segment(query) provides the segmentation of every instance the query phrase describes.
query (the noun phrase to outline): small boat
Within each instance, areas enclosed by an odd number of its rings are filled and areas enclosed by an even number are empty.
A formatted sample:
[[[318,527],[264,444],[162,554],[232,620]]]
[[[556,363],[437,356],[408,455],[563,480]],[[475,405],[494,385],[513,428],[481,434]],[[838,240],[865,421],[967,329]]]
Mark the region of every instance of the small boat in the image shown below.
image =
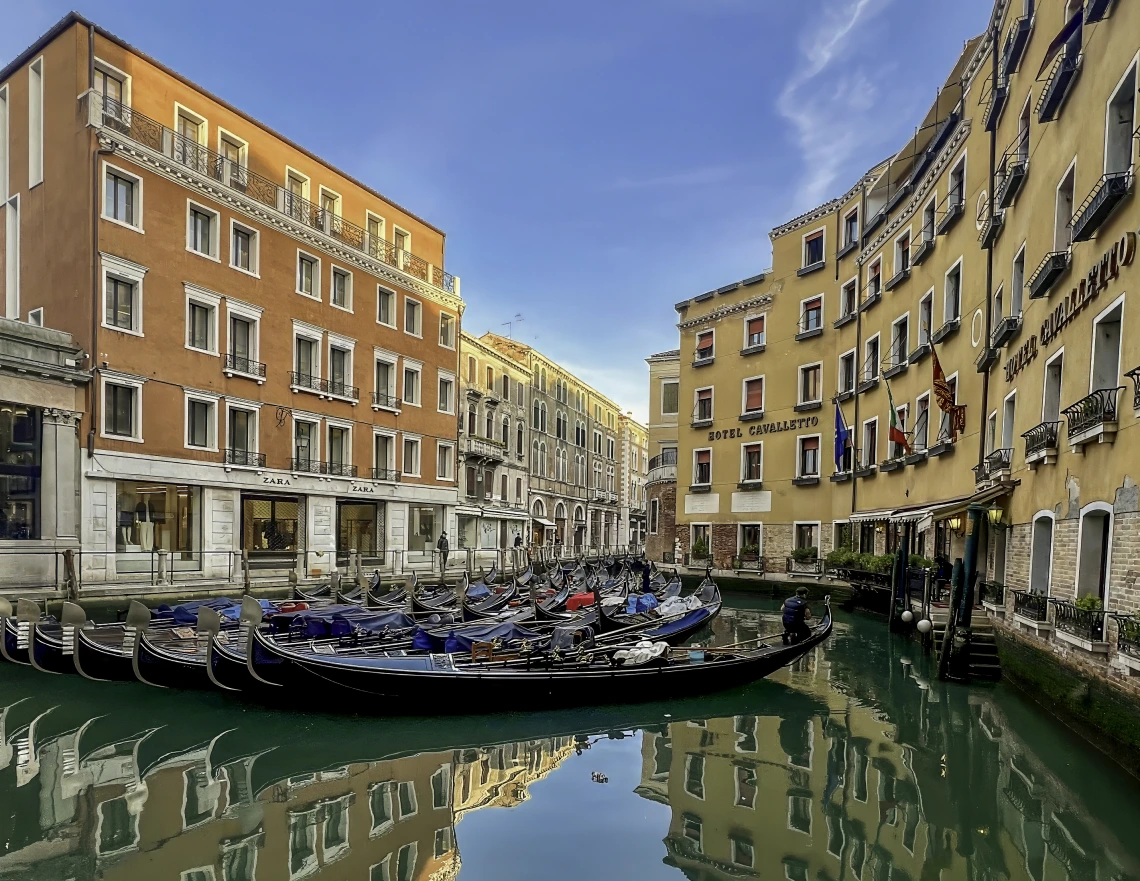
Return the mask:
[[[39,618],[39,607],[25,600],[17,600],[17,613],[14,618],[12,606],[8,600],[0,598],[0,657],[13,664],[30,665],[28,654],[32,627]]]
[[[331,594],[331,584],[327,583],[303,588],[298,585],[294,585],[292,589],[292,597],[294,600],[305,601],[305,602],[329,598]]]
[[[89,680],[120,681],[131,681],[136,678],[133,667],[134,647],[140,633],[151,627],[173,626],[173,622],[168,623],[152,620],[151,611],[139,601],[132,601],[124,622],[98,627],[82,628],[78,630],[73,659],[76,672]]]
[[[318,692],[327,703],[333,690],[348,700],[355,711],[434,714],[493,707],[527,708],[625,702],[699,694],[741,685],[764,677],[807,653],[831,635],[832,617],[828,599],[825,616],[800,643],[784,645],[779,634],[723,648],[698,650],[670,649],[665,643],[646,640],[634,645],[593,647],[584,642],[566,653],[552,649],[530,653],[511,651],[496,658],[493,644],[474,645],[470,661],[458,654],[407,655],[403,653],[355,658],[302,653],[270,640],[261,630],[253,630],[249,659],[251,669],[267,680],[284,686],[283,693],[293,696]]]
[[[140,681],[153,686],[172,688],[210,688],[212,684],[206,669],[207,647],[211,636],[222,629],[221,619],[216,610],[206,604],[197,609],[197,621],[194,627],[172,627],[161,630],[146,629],[140,632],[134,646],[132,661],[135,677]]]
[[[59,674],[76,672],[73,659],[78,631],[88,625],[84,610],[76,604],[64,601],[59,620],[52,618],[39,618],[33,624],[31,631],[31,642],[28,654],[31,665],[41,672]]]

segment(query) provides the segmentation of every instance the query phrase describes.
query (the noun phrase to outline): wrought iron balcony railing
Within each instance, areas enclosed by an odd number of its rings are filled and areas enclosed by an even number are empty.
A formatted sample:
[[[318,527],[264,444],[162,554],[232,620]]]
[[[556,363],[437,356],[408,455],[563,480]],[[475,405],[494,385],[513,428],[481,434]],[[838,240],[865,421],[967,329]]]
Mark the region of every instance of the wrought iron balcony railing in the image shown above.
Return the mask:
[[[326,474],[326,464],[318,460],[305,457],[291,459],[290,470],[299,473]]]
[[[371,472],[372,479],[377,481],[394,482],[399,482],[399,473],[396,469],[384,468],[373,468]]]
[[[225,459],[225,464],[242,467],[264,468],[266,464],[266,458],[265,454],[242,449],[226,448],[224,453]]]
[[[649,460],[649,466],[648,470],[652,470],[658,467],[677,464],[677,450],[672,448],[661,451],[663,452],[657,456],[653,457]]]
[[[1117,421],[1117,405],[1118,393],[1125,387],[1119,386],[1114,388],[1098,389],[1062,411],[1067,419],[1067,433],[1070,444],[1080,440],[1084,434],[1098,428]]]
[[[1089,194],[1075,210],[1070,225],[1074,242],[1086,241],[1094,237],[1097,231],[1131,190],[1133,178],[1130,170],[1104,174]]]
[[[1060,421],[1043,422],[1025,432],[1022,436],[1025,440],[1025,458],[1028,463],[1047,456],[1056,455]]]
[[[1068,269],[1070,265],[1071,256],[1068,250],[1048,252],[1026,282],[1031,300],[1046,296],[1055,283]]]
[[[935,228],[936,234],[940,236],[946,233],[964,213],[964,195],[959,191],[951,191],[943,201],[937,206],[936,211],[939,215]]]
[[[290,192],[287,188],[236,163],[179,134],[156,121],[109,97],[93,95],[102,125],[151,150],[164,155],[176,162],[274,211],[324,234],[344,245],[450,293],[457,293],[456,278],[408,251],[396,247],[393,243],[369,234],[365,229]]]
[[[1140,618],[1132,616],[1114,616],[1117,623],[1117,647],[1118,651],[1133,658],[1140,659]]]
[[[983,602],[998,606],[1004,605],[1005,591],[1005,587],[1001,582],[993,581],[981,581],[979,587],[979,598]]]
[[[992,451],[986,458],[985,463],[988,477],[992,478],[1002,472],[1008,472],[1011,468],[1013,452],[1013,448],[1003,448]]]
[[[341,381],[331,379],[326,381],[325,390],[330,395],[355,400],[359,400],[359,388]]]
[[[1050,600],[1054,609],[1054,625],[1056,629],[1091,642],[1104,642],[1104,634],[1105,612],[1097,610],[1086,610],[1066,601],[1054,599]]]
[[[354,464],[339,462],[331,462],[325,463],[325,473],[332,476],[355,478],[358,474],[358,467]]]
[[[987,106],[984,116],[984,123],[985,131],[990,132],[994,131],[1007,103],[1009,95],[1008,77],[999,74],[998,80],[991,89]]]
[[[244,357],[232,354],[225,354],[224,370],[230,371],[252,377],[265,378],[266,374],[266,364]]]
[[[1036,106],[1038,121],[1044,123],[1056,119],[1080,68],[1084,56],[1078,51],[1066,49],[1054,63]]]
[[[326,391],[326,382],[322,378],[306,373],[290,371],[290,385],[294,387],[322,393]]]
[[[394,395],[383,392],[372,392],[372,406],[391,409],[398,409],[400,405],[400,399]]]
[[[1025,179],[1028,169],[1028,130],[1024,130],[1002,156],[996,170],[997,183],[996,188],[996,209],[1003,210],[1014,204],[1017,195]]]
[[[823,559],[818,557],[803,559],[798,559],[792,556],[785,557],[786,564],[785,569],[787,574],[823,575]]]
[[[1032,26],[1032,14],[1019,17],[1013,21],[1008,31],[1002,52],[1001,67],[1007,76],[1016,71],[1020,63]]]
[[[1132,379],[1134,384],[1134,388],[1133,405],[1134,409],[1140,410],[1140,365],[1126,372],[1125,375]]]
[[[1016,333],[1020,328],[1022,324],[1023,318],[1021,314],[1005,316],[998,322],[991,335],[991,348],[995,349],[999,349],[1007,343]]]
[[[1013,599],[1013,608],[1014,614],[1028,620],[1042,623],[1047,621],[1049,601],[1045,595],[1026,591],[1012,591]]]
[[[988,469],[985,461],[972,467],[975,477],[975,487],[983,487],[988,481]]]

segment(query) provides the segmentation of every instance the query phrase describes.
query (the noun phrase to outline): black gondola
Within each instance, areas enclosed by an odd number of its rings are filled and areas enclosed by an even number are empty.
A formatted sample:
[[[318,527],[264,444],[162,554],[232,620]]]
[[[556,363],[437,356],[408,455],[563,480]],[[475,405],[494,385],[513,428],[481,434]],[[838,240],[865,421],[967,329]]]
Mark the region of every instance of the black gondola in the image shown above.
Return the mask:
[[[78,630],[73,658],[75,670],[85,678],[93,680],[118,681],[131,681],[135,679],[133,660],[134,645],[141,633],[149,627],[171,625],[154,623],[149,609],[138,601],[132,601],[124,622],[100,627],[82,628]]]
[[[353,711],[393,713],[440,713],[491,707],[529,708],[649,700],[665,695],[673,698],[737,686],[764,677],[804,655],[827,638],[833,626],[829,601],[825,617],[800,644],[783,645],[778,635],[756,640],[753,648],[732,647],[696,651],[648,649],[657,656],[630,667],[613,647],[587,650],[585,646],[564,656],[549,652],[521,658],[516,655],[500,661],[466,663],[453,655],[402,656],[351,658],[306,655],[291,651],[254,629],[249,661],[251,669],[261,678],[282,686],[295,702],[300,695],[317,695],[321,705],[327,707],[333,689]]]
[[[32,666],[41,672],[59,674],[76,672],[73,659],[78,631],[87,623],[83,609],[75,603],[63,602],[59,620],[48,618],[41,618],[32,625],[29,656]]]
[[[212,686],[206,666],[208,643],[211,635],[221,631],[221,618],[214,609],[204,605],[198,609],[197,625],[190,634],[188,628],[174,627],[165,631],[143,630],[134,644],[133,669],[136,678],[149,685],[172,688],[208,688]]]
[[[8,600],[0,598],[0,657],[11,663],[26,665],[30,664],[27,654],[27,647],[29,643],[31,630],[34,620],[22,621],[18,618],[13,616],[13,610],[11,604]],[[38,620],[38,607],[35,613]]]

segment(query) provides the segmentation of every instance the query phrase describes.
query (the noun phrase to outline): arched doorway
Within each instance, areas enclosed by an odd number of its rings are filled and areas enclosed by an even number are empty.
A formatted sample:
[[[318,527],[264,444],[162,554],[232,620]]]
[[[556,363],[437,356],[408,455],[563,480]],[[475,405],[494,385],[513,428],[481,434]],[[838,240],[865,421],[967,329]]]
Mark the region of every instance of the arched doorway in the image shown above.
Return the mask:
[[[577,549],[581,549],[585,543],[586,526],[585,513],[583,506],[579,504],[575,506],[573,521],[573,546]]]
[[[554,517],[555,528],[554,531],[554,537],[555,543],[565,545],[567,536],[566,531],[566,507],[562,502],[558,502],[555,508]]]
[[[541,545],[545,543],[545,519],[546,511],[544,501],[540,498],[536,498],[532,505],[532,544]]]

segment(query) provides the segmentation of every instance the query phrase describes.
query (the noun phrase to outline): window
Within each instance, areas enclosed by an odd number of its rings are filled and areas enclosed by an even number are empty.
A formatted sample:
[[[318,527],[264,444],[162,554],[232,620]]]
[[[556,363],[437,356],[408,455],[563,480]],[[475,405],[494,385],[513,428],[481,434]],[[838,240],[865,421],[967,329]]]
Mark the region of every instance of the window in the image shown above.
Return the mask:
[[[347,272],[333,267],[331,277],[330,301],[332,305],[351,311],[352,305],[351,297],[352,291],[352,275]]]
[[[406,363],[404,368],[403,383],[403,402],[408,405],[417,406],[421,406],[420,383],[420,368],[417,366],[412,366]]]
[[[367,252],[373,256],[377,256],[381,251],[382,244],[384,240],[384,220],[370,212],[366,212]]]
[[[515,487],[515,504],[521,504],[523,497],[523,486],[522,477],[516,478]],[[520,445],[520,451],[522,448],[520,443]]]
[[[612,438],[607,438],[606,447],[606,456],[611,460],[615,458],[615,440]]]
[[[743,406],[742,412],[746,414],[758,414],[764,411],[764,377],[758,377],[744,380]]]
[[[320,274],[319,259],[299,251],[298,258],[297,293],[320,299],[319,282]]]
[[[105,301],[106,307],[104,325],[133,332],[136,328],[136,313],[135,309],[136,295],[136,284],[111,276],[107,276],[105,280]]]
[[[707,449],[694,451],[694,479],[693,481],[695,485],[707,485],[711,483],[711,450]]]
[[[888,458],[893,459],[901,458],[906,453],[906,448],[904,444],[900,443],[888,436]],[[904,405],[895,408],[895,416],[896,422],[905,437],[907,432],[908,405]]]
[[[932,289],[920,299],[919,310],[918,345],[929,345],[930,341],[932,329],[933,297],[934,293]]]
[[[140,230],[142,229],[142,179],[104,162],[105,183],[103,207],[103,218]],[[0,187],[0,196],[4,195]],[[4,172],[0,168],[0,176]]]
[[[405,302],[404,332],[417,337],[422,336],[422,307],[419,302],[410,298],[406,297]]]
[[[188,201],[187,249],[198,254],[214,259],[218,259],[218,235],[220,223],[218,212]]]
[[[1043,515],[1035,518],[1032,532],[1029,587],[1032,592],[1042,595],[1048,595],[1050,591],[1050,583],[1054,520],[1051,516]]]
[[[752,318],[747,319],[745,323],[746,332],[745,347],[750,348],[761,346],[765,344],[765,316],[757,316]]]
[[[414,881],[417,875],[418,845],[417,841],[401,846],[397,854],[397,868],[395,881]]]
[[[889,359],[892,366],[899,366],[906,363],[909,352],[909,315],[903,315],[892,324],[892,335],[890,355]]]
[[[856,352],[853,350],[840,356],[839,363],[838,390],[840,394],[855,391],[856,373]]]
[[[755,852],[753,842],[748,838],[736,833],[730,835],[731,853],[732,864],[750,869],[754,866]]]
[[[845,216],[843,221],[844,229],[844,247],[853,244],[858,240],[859,232],[858,209],[854,209]]]
[[[378,406],[393,407],[397,406],[396,393],[396,355],[388,355],[383,358],[377,357],[375,363],[375,396],[374,403]]]
[[[1012,449],[1014,442],[1015,414],[1016,406],[1016,391],[1009,394],[1004,400],[1003,405],[1003,412],[1001,446],[1002,449]]]
[[[186,312],[186,344],[187,348],[214,355],[218,355],[217,340],[217,311],[220,304],[219,296],[186,284],[187,301]]]
[[[761,443],[742,445],[742,473],[741,478],[742,482],[758,482],[762,480],[763,462],[763,451],[762,444]]]
[[[864,423],[863,430],[863,445],[861,461],[861,467],[868,468],[874,466],[877,461],[877,417]]]
[[[713,388],[704,388],[696,391],[696,404],[694,421],[699,422],[705,422],[713,420]],[[596,434],[595,437],[600,439],[600,435]],[[600,453],[600,449],[595,451]]]
[[[404,230],[398,228],[394,228],[393,241],[395,247],[401,251],[410,251],[410,234]]]
[[[318,430],[318,424],[314,422],[295,418],[294,425],[294,469],[308,471],[312,462],[319,461]]]
[[[801,305],[800,333],[806,333],[822,329],[823,319],[823,297],[819,296],[803,301]]]
[[[1123,307],[1123,297],[1094,319],[1093,326],[1093,341],[1092,364],[1089,392],[1103,389],[1113,389],[1120,385],[1121,324]]]
[[[335,346],[330,344],[329,350],[328,389],[329,394],[344,397],[353,397],[354,393],[352,386],[352,353],[350,349]]]
[[[8,139],[9,135],[8,116],[8,93],[7,86],[0,86],[0,202],[7,200],[9,194],[8,179]]]
[[[377,292],[377,322],[395,328],[395,292],[378,285]]]
[[[216,407],[216,400],[211,400],[190,397],[186,398],[186,447],[208,449],[217,448],[214,439],[214,422]]]
[[[912,449],[917,452],[924,451],[928,448],[930,405],[930,394],[924,394],[916,400],[916,416],[912,441]]]
[[[923,210],[922,233],[922,238],[924,242],[934,241],[935,235],[937,194],[927,203]]]
[[[308,223],[311,222],[309,208],[307,202],[309,194],[309,179],[293,170],[286,168],[286,190],[285,207],[286,213],[298,220]]]
[[[104,98],[120,104],[128,103],[128,93],[125,87],[127,78],[118,72],[112,70],[97,60],[95,68],[95,78],[94,87],[97,94]]]
[[[942,411],[940,420],[939,433],[937,442],[948,441],[951,436],[951,427],[952,423],[951,414]],[[955,375],[948,378],[947,382],[951,392],[952,402],[956,403],[957,377]]]
[[[439,381],[438,404],[438,411],[444,413],[450,414],[454,412],[454,379],[451,377],[440,376]],[[504,432],[503,442],[507,442],[506,432]]]
[[[256,275],[258,271],[258,235],[256,231],[235,222],[231,222],[231,267]]]
[[[1137,67],[1132,65],[1121,81],[1108,103],[1106,118],[1105,153],[1105,174],[1115,174],[1129,171],[1133,164],[1133,141],[1136,129],[1135,104],[1137,86],[1136,79]]]
[[[374,467],[382,473],[381,477],[388,480],[394,471],[395,444],[393,436],[377,433],[374,437]]]
[[[1073,163],[1069,166],[1057,188],[1056,195],[1054,251],[1063,251],[1069,248],[1072,242],[1072,235],[1071,224],[1074,206],[1075,180],[1075,173],[1076,159]]]
[[[1109,565],[1111,550],[1113,526],[1113,514],[1111,506],[1101,503],[1093,503],[1081,511],[1078,540],[1076,594],[1078,598],[1089,596],[1099,598],[1103,607],[1108,594],[1110,572]]]
[[[227,424],[227,449],[236,453],[245,454],[258,451],[257,422],[257,411],[232,406],[227,402],[228,419]],[[241,465],[252,464],[245,455],[238,457],[232,457],[232,463]]]
[[[798,467],[798,477],[820,477],[820,440],[818,436],[799,438]]]
[[[679,382],[675,380],[662,381],[661,388],[661,407],[662,415],[677,415],[679,408]]]
[[[246,313],[234,314],[235,306],[231,301],[227,301],[227,307],[230,311],[229,321],[228,344],[230,358],[227,367],[245,373],[258,374],[260,366],[256,361],[259,349],[258,338],[259,318],[256,313]]]
[[[870,381],[878,378],[880,369],[879,336],[877,334],[866,341],[865,348],[865,358],[863,372],[863,377],[864,381]]]
[[[703,852],[702,836],[702,823],[700,818],[688,813],[682,815],[683,826],[682,832],[685,839],[690,842],[690,846],[695,852],[699,854]]]
[[[962,265],[960,260],[955,266],[946,273],[945,280],[944,303],[944,322],[952,321],[960,316],[961,282]]]
[[[319,376],[320,372],[319,349],[319,341],[304,337],[298,336],[295,339],[295,375],[292,379],[296,385],[310,386],[314,378]]]
[[[29,67],[28,102],[29,165],[28,186],[32,188],[43,181],[44,163],[44,143],[43,120],[44,94],[43,76],[44,72],[44,61],[42,56],[34,61]]]
[[[685,768],[685,791],[693,797],[704,800],[704,782],[705,756],[698,754],[687,754]]]
[[[1046,363],[1043,398],[1042,421],[1047,422],[1058,422],[1060,418],[1060,410],[1064,356],[1061,350]]]
[[[437,472],[436,476],[438,480],[450,480],[454,479],[454,449],[452,445],[437,442]]]
[[[867,300],[877,295],[881,292],[882,286],[882,262],[881,258],[877,258],[871,265],[867,288]]]
[[[841,316],[844,317],[853,314],[857,308],[857,279],[852,279],[843,286],[841,294]]]
[[[334,228],[335,218],[339,217],[341,213],[341,200],[340,195],[323,187],[320,187],[319,196],[320,207],[326,227],[326,231],[330,231]]]
[[[248,183],[248,177],[246,170],[247,145],[232,135],[222,132],[219,128],[219,152],[223,160],[224,181],[227,185],[240,189],[245,187]]]
[[[822,402],[822,392],[821,375],[822,369],[820,364],[806,366],[800,367],[799,372],[800,379],[799,384],[799,404]]]
[[[107,381],[104,385],[104,435],[135,439],[139,439],[138,400],[141,395],[141,385],[126,385]]]
[[[803,244],[803,261],[802,266],[805,268],[814,266],[824,262],[824,248],[825,234],[823,230],[819,230],[804,237]]]
[[[964,155],[959,162],[954,166],[950,174],[948,198],[948,207],[964,206],[965,194],[965,165],[966,159]]]
[[[696,341],[696,356],[697,360],[705,360],[713,357],[714,349],[714,334],[711,330],[697,334]]]
[[[403,445],[403,474],[418,477],[420,474],[420,446],[421,442],[419,438],[415,438],[405,437]]]
[[[440,313],[439,336],[439,345],[448,348],[455,348],[455,320],[452,315],[445,313]],[[504,385],[504,398],[509,400],[509,393]],[[509,382],[509,378],[504,375],[504,383]]]
[[[1016,318],[1022,314],[1025,277],[1025,246],[1023,245],[1014,258],[1011,277],[1010,300],[1010,315]]]
[[[910,232],[907,231],[895,240],[895,260],[894,265],[896,274],[903,272],[908,271],[910,267]]]

